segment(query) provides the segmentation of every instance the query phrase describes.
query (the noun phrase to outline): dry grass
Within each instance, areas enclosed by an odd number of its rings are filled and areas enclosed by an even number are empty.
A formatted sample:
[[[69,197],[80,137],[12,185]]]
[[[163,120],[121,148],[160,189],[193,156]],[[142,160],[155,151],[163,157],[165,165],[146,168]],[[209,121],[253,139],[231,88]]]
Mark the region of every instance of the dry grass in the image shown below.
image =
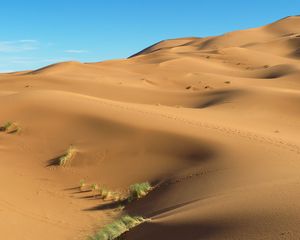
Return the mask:
[[[21,131],[21,129],[18,125],[17,123],[13,122],[7,122],[0,127],[0,131],[2,131],[8,133],[17,133]]]
[[[124,200],[124,199],[121,194],[120,192],[115,191],[111,191],[105,188],[101,188],[99,189],[98,190],[99,195],[103,200],[110,201],[117,201],[115,202],[119,201]]]
[[[137,216],[131,217],[133,216],[126,215],[117,220],[116,220],[112,223],[105,226],[100,230],[92,237],[87,238],[90,240],[113,240],[118,238],[124,233],[137,226],[146,221],[147,220],[142,217]]]
[[[82,192],[86,186],[85,180],[83,179],[81,179],[79,183],[79,188]]]
[[[64,155],[62,155],[59,159],[59,165],[62,166],[66,166],[71,160],[74,156],[76,152],[74,147],[71,145],[67,150]]]

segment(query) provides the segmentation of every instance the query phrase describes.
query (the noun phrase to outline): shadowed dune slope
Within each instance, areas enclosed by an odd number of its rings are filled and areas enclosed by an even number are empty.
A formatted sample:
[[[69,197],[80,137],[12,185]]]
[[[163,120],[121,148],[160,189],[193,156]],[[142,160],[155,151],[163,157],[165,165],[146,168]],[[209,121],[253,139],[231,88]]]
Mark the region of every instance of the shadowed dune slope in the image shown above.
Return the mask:
[[[170,39],[157,43],[128,58],[94,63],[67,62],[59,63],[35,70],[0,75],[0,122],[13,121],[21,130],[16,133],[0,132],[0,154],[1,158],[0,179],[0,239],[49,240],[83,239],[124,212],[152,219],[126,233],[125,237],[132,240],[201,239],[300,239],[300,174],[300,65],[299,61],[300,37],[300,16],[292,16],[262,27],[229,33],[215,37]],[[88,184],[97,183],[101,186],[124,193],[132,183],[148,181],[155,187],[146,197],[128,204],[122,213],[114,205],[96,198],[90,190],[80,191],[78,187],[81,178]],[[58,160],[71,145],[76,153],[64,167],[58,165]]]

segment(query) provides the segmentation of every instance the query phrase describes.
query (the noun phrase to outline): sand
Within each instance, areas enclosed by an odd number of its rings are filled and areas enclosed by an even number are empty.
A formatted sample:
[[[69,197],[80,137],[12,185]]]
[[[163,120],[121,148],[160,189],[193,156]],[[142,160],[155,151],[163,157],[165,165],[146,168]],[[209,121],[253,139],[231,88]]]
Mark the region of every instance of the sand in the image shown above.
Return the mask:
[[[94,63],[67,62],[55,64],[41,69],[0,75],[0,122],[13,121],[21,127],[21,132],[11,134],[0,132],[0,239],[45,240],[59,240],[84,239],[105,224],[110,222],[123,212],[106,202],[93,197],[91,191],[81,192],[78,188],[80,179],[116,190],[125,191],[130,184],[146,181],[157,187],[144,198],[127,205],[124,211],[153,219],[126,233],[126,239],[136,240],[159,239],[190,240],[207,239],[300,239],[300,87],[300,16],[292,16],[262,27],[228,33],[222,36],[202,38],[185,38],[162,41],[128,58]],[[76,150],[76,155],[66,167],[51,165],[51,160],[61,156],[71,144]]]

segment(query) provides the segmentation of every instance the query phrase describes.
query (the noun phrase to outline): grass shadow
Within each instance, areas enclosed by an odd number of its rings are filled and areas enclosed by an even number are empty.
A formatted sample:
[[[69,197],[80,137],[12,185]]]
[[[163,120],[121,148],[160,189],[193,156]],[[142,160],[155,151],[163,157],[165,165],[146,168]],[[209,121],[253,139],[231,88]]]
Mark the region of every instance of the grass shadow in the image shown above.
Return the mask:
[[[60,164],[60,158],[64,155],[61,155],[61,156],[53,158],[47,161],[47,165],[45,166],[49,167],[54,166],[59,166]]]
[[[65,191],[67,191],[78,190],[79,188],[77,185],[76,187],[72,187],[63,189]]]
[[[76,199],[84,199],[93,200],[97,200],[102,199],[100,195],[99,194],[97,195],[92,195],[79,197]]]
[[[125,205],[127,203],[127,199],[125,200],[113,202],[110,202],[106,203],[93,207],[85,209],[82,210],[84,211],[96,211],[105,210],[109,210],[117,208],[121,205]]]

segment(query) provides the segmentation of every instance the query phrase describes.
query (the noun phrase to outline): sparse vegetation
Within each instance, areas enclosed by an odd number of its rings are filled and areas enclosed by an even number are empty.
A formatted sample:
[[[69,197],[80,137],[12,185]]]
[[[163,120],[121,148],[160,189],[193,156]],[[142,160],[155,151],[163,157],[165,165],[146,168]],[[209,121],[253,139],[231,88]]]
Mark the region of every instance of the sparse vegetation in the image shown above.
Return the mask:
[[[15,133],[20,132],[21,128],[19,127],[17,123],[13,122],[9,122],[11,121],[7,122],[0,127],[0,131],[2,131],[8,133]]]
[[[138,216],[131,217],[133,216],[126,215],[112,223],[105,226],[92,237],[87,238],[90,240],[112,240],[116,239],[126,232],[142,223],[146,221],[147,220],[142,217]]]
[[[71,145],[67,150],[64,155],[63,154],[60,158],[59,156],[59,165],[62,166],[66,166],[74,156],[76,151],[75,152],[75,148]]]
[[[95,183],[91,185],[92,192],[93,191],[97,191],[99,188],[98,184],[95,184]]]
[[[104,187],[100,187],[98,184],[94,183],[88,186],[87,185],[83,179],[81,180],[80,181],[79,186],[81,191],[84,189],[90,189],[94,197],[98,197],[104,200],[109,201],[116,201],[114,202],[123,201],[127,199],[127,198],[125,195],[118,191],[113,191],[108,189]]]
[[[91,185],[91,189],[94,196],[95,198],[97,194],[97,192],[98,192],[100,188],[99,188],[98,184],[95,183]]]
[[[105,188],[102,188],[98,189],[98,190],[100,198],[102,198],[103,200],[120,201],[123,199],[120,193],[119,192],[111,191]]]
[[[119,206],[114,210],[117,211],[122,211],[125,207],[125,206],[120,204],[121,205],[117,205]]]
[[[7,131],[10,127],[12,124],[12,122],[6,122],[5,124],[1,126],[1,131]]]
[[[138,183],[134,184],[129,187],[129,196],[124,193],[116,191],[111,191],[106,188],[102,187],[95,183],[88,186],[94,194],[94,197],[98,196],[104,200],[112,201],[116,202],[116,206],[114,211],[123,211],[124,207],[124,203],[133,201],[134,200],[139,199],[147,195],[153,188],[149,182]],[[120,239],[121,235],[126,232],[138,225],[144,222],[149,220],[139,216],[132,216],[126,215],[118,219],[112,223],[105,226],[101,229],[93,236],[88,237],[88,240],[109,240]],[[80,188],[82,189],[86,184],[84,180],[80,180]]]
[[[79,187],[81,191],[83,191],[86,185],[85,180],[83,179],[81,179],[79,183]]]
[[[112,194],[112,192],[105,188],[103,188],[99,190],[100,197],[106,200],[110,198]]]
[[[84,188],[87,189],[91,190],[92,193],[95,198],[103,199],[105,201],[119,202],[121,204],[125,204],[126,202],[128,203],[141,198],[147,195],[153,188],[150,184],[149,182],[137,183],[130,186],[127,192],[117,191],[113,191],[108,189],[104,187],[100,187],[98,184],[94,183],[87,186],[87,185],[83,179],[81,179],[79,184],[79,188],[82,192]]]
[[[152,188],[149,182],[142,182],[144,183],[139,183],[131,185],[129,189],[129,191],[130,191],[128,200],[131,201],[136,200],[134,199],[139,199],[147,195],[152,189]]]

